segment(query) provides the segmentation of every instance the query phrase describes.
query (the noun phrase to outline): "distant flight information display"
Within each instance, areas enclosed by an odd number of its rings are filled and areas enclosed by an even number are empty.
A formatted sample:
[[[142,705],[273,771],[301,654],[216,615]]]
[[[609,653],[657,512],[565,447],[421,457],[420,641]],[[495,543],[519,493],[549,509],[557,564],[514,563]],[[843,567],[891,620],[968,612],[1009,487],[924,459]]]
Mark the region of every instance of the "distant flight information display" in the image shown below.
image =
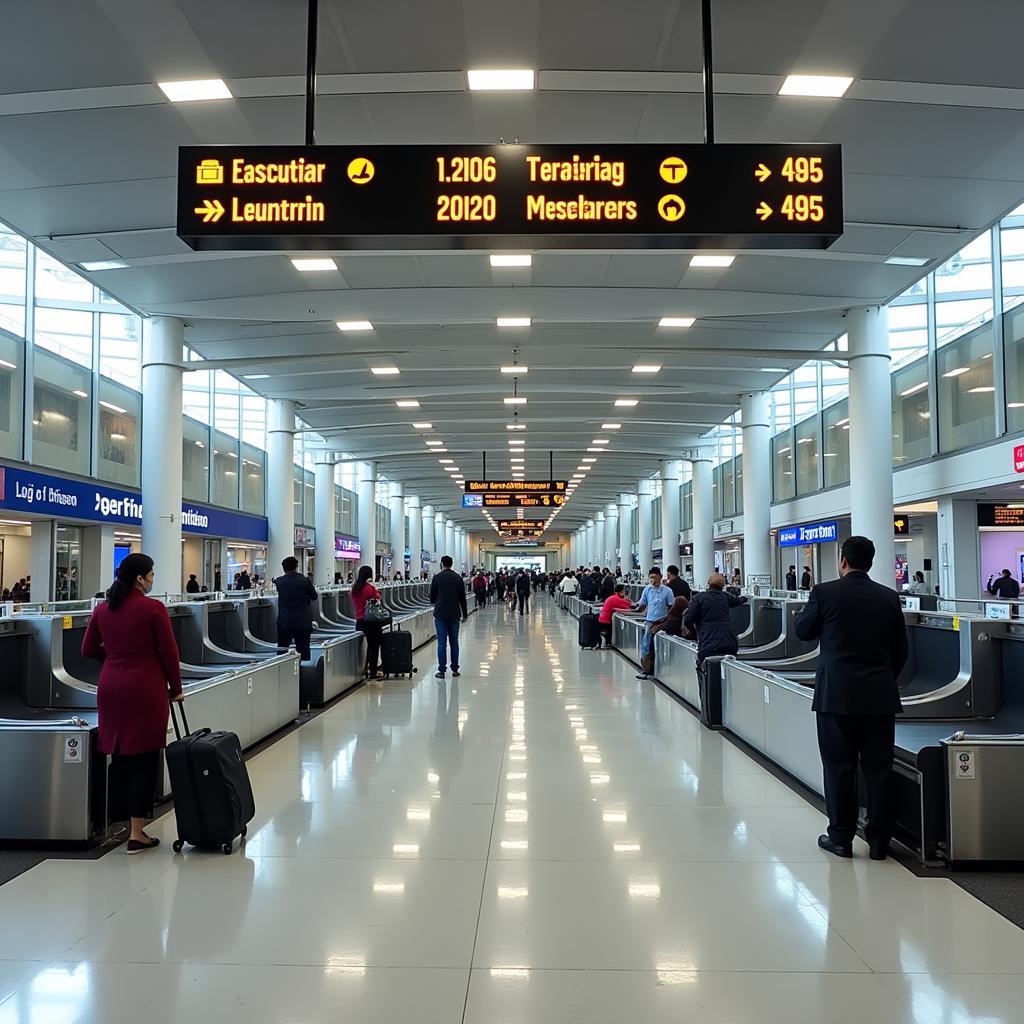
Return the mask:
[[[498,521],[497,526],[500,531],[519,531],[542,532],[545,525],[545,520],[535,520],[517,519],[507,520],[503,519]]]
[[[535,509],[561,507],[565,502],[565,495],[561,493],[512,493],[505,492],[501,493],[487,493],[463,494],[463,508],[471,509],[492,508],[531,508]]]
[[[840,145],[730,144],[639,144],[519,145],[487,146],[320,146],[183,147],[179,149],[177,232],[194,250],[489,248],[515,246],[538,248],[827,248],[843,233],[843,186]]]

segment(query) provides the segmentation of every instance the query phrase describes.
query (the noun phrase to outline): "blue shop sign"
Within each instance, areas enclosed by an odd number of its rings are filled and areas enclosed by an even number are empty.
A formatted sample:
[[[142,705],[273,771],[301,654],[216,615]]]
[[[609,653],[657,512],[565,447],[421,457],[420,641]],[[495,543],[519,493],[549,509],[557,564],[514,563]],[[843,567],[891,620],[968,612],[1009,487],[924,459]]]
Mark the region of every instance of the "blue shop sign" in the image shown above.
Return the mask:
[[[62,478],[14,467],[0,467],[0,509],[103,523],[120,523],[142,525],[142,497],[137,490],[117,489],[92,482]],[[186,503],[182,503],[181,530],[186,533],[267,543],[268,538],[268,519],[239,512]]]
[[[785,547],[799,546],[838,541],[839,528],[837,520],[802,526],[797,526],[781,529],[778,535],[780,546]]]

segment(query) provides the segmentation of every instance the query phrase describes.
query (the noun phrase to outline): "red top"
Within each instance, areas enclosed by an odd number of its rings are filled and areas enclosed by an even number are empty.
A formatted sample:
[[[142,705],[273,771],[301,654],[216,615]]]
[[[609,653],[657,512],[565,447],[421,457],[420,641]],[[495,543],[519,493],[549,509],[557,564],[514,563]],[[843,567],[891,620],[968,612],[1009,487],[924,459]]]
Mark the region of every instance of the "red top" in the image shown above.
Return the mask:
[[[360,620],[364,618],[367,600],[374,599],[380,600],[381,594],[371,583],[367,582],[358,594],[354,589],[351,593],[351,597],[356,619]]]
[[[606,624],[611,624],[614,611],[629,611],[632,607],[632,603],[629,599],[613,594],[606,599],[599,614],[599,622]]]
[[[136,589],[131,591],[116,611],[105,602],[98,605],[92,614],[82,645],[83,656],[102,661],[97,698],[99,717],[99,748],[102,753],[138,754],[165,747],[168,713],[168,690],[177,696],[182,690],[178,649],[165,606],[159,601],[148,598]]]

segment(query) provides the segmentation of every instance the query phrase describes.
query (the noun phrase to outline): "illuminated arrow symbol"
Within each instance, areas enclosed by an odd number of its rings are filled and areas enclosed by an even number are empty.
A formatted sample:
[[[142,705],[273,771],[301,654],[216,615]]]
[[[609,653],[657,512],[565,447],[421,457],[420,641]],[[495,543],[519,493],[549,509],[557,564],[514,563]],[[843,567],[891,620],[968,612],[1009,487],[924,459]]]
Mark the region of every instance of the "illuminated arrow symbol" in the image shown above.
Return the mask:
[[[761,221],[765,221],[771,216],[773,212],[770,206],[762,200],[757,209],[756,212]]]
[[[762,183],[770,177],[772,171],[764,164],[760,162],[754,173],[758,180]]]
[[[201,206],[194,208],[194,213],[202,215],[203,223],[214,223],[218,222],[225,212],[225,208],[218,199],[206,199]]]

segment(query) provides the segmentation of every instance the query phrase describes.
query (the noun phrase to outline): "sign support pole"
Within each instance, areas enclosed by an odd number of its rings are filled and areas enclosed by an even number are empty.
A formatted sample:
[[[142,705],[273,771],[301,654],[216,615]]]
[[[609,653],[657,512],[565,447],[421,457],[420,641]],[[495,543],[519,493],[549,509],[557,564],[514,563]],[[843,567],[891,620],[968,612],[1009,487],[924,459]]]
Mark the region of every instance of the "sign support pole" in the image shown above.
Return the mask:
[[[704,140],[707,145],[715,142],[714,109],[713,57],[712,38],[712,17],[711,6],[712,0],[701,0],[702,39],[703,53],[703,81],[705,124]]]
[[[315,111],[316,89],[316,72],[318,29],[318,14],[319,0],[308,0],[307,43],[306,85],[305,132],[305,146],[315,146]]]

